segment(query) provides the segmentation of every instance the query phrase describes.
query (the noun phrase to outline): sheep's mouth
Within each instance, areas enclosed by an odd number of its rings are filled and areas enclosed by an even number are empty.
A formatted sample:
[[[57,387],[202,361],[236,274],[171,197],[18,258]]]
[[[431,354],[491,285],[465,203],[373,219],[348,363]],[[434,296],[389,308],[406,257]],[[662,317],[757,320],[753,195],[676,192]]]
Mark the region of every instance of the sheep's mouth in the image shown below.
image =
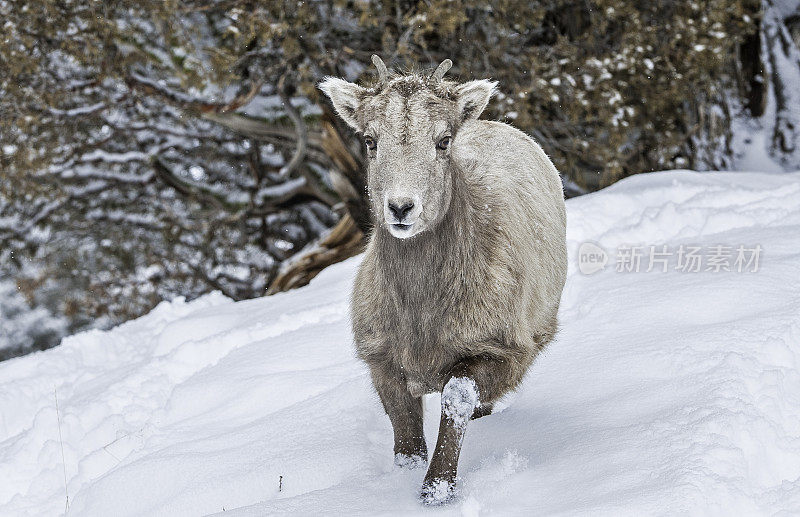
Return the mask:
[[[388,224],[388,230],[390,234],[394,237],[398,239],[407,239],[411,237],[417,233],[418,229],[415,223],[410,223],[412,224],[396,222]]]

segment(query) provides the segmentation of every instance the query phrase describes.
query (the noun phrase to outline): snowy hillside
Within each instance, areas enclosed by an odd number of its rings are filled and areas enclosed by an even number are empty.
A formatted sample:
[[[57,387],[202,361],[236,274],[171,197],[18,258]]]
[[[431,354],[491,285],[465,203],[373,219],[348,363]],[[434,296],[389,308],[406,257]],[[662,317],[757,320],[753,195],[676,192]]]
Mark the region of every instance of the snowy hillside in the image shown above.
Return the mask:
[[[60,347],[0,364],[0,516],[63,514],[69,493],[68,515],[275,515],[432,514],[441,515],[795,515],[800,513],[800,174],[698,173],[677,171],[632,177],[598,193],[568,201],[570,274],[563,297],[560,336],[537,362],[521,390],[496,414],[470,424],[460,463],[461,499],[443,510],[423,509],[415,499],[424,471],[399,471],[392,467],[392,432],[363,366],[354,359],[348,323],[348,294],[359,257],[327,269],[306,289],[236,304],[219,295],[161,305],[148,315],[107,332],[92,331],[69,338]],[[432,447],[439,416],[436,397],[426,398],[427,435]],[[585,264],[608,264],[591,275],[578,271],[578,248],[593,258]]]

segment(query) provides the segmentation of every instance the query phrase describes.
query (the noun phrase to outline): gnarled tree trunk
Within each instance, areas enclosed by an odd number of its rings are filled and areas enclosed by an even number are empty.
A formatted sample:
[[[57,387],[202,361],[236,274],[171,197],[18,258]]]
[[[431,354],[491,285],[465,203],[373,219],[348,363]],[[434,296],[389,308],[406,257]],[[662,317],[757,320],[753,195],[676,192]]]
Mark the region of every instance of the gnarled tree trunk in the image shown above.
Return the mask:
[[[267,291],[268,295],[307,285],[324,268],[347,259],[363,251],[367,235],[371,226],[368,201],[366,197],[366,186],[361,161],[345,143],[344,139],[338,129],[330,111],[326,109],[322,122],[322,147],[335,168],[331,172],[332,184],[346,208],[346,212],[341,219],[330,231],[283,264]]]

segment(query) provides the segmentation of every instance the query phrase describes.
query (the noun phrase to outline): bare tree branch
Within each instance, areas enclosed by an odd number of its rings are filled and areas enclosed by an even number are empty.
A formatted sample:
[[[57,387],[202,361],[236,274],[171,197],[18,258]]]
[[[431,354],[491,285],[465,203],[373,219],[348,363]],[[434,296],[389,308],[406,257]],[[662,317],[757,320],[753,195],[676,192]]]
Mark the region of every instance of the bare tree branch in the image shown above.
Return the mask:
[[[291,159],[279,172],[279,176],[284,177],[288,176],[298,168],[305,158],[308,141],[307,129],[304,121],[295,107],[291,105],[291,100],[287,94],[285,89],[286,73],[280,77],[277,87],[278,93],[283,103],[284,109],[294,125],[296,137],[296,149]]]
[[[234,98],[230,102],[222,104],[211,103],[195,99],[185,94],[173,91],[148,78],[135,74],[130,74],[124,79],[130,88],[137,89],[149,94],[153,94],[157,95],[171,104],[187,109],[197,111],[201,113],[225,113],[233,111],[251,102],[260,90],[264,83],[263,81],[255,81],[248,92]]]

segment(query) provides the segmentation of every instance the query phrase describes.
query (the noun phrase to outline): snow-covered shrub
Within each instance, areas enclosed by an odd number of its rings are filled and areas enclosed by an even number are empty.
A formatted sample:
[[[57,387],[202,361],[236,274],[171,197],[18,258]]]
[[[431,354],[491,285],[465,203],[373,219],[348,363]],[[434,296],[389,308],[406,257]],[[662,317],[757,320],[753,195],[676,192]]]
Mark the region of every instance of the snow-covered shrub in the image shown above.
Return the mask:
[[[6,359],[33,351],[46,349],[56,345],[67,330],[67,322],[64,316],[56,316],[43,307],[31,308],[23,295],[19,293],[15,282],[7,280],[0,280],[0,360]]]
[[[35,4],[0,1],[0,242],[0,269],[22,280],[30,300],[68,318],[72,329],[95,321],[118,322],[146,312],[160,300],[217,290],[236,300],[263,295],[283,263],[336,224],[343,210],[365,205],[358,141],[343,132],[345,153],[333,153],[323,138],[336,130],[315,87],[325,74],[365,81],[373,72],[364,65],[375,51],[392,67],[432,66],[450,57],[455,78],[492,77],[504,85],[487,110],[488,117],[507,119],[539,140],[563,174],[570,194],[596,189],[627,175],[659,168],[726,168],[737,150],[732,144],[731,121],[742,114],[770,118],[767,150],[784,167],[800,167],[799,100],[792,87],[800,76],[796,1],[725,0],[656,2],[548,0],[525,2],[463,0],[340,2],[260,2],[244,7],[240,2],[166,2],[146,0],[94,3],[47,0]],[[350,167],[347,189],[339,179],[343,167]],[[34,276],[21,266],[25,261],[37,264]],[[775,110],[763,110],[771,91]]]

